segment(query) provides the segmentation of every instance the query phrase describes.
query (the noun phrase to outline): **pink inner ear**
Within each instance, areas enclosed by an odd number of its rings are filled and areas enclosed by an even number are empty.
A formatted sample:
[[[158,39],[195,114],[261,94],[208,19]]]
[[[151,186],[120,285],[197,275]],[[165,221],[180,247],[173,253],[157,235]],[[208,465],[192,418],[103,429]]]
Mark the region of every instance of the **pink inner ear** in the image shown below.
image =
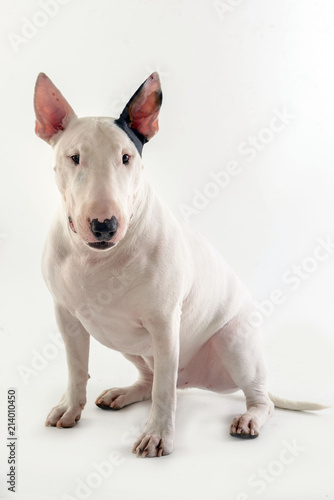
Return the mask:
[[[159,131],[158,118],[160,108],[161,90],[159,77],[157,73],[153,73],[146,81],[141,91],[131,104],[129,108],[129,114],[131,122],[131,128],[139,132],[148,140],[154,136]]]
[[[48,77],[44,73],[40,73],[36,81],[34,103],[36,118],[36,124],[35,131],[38,136],[48,142],[59,130],[64,130],[71,119],[75,114],[73,110],[66,100]]]

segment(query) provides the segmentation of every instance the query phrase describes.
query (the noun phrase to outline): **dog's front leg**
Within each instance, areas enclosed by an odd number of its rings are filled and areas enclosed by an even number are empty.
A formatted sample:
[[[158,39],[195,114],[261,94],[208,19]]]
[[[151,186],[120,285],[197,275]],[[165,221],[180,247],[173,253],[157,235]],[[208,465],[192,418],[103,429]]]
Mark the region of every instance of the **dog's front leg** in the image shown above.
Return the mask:
[[[72,427],[79,420],[86,401],[86,388],[88,377],[89,335],[82,325],[75,317],[71,315],[67,309],[56,304],[55,309],[57,323],[65,344],[68,368],[68,385],[66,390],[58,405],[53,408],[47,417],[45,425],[49,425],[59,427]]]
[[[176,395],[179,355],[179,341],[180,319],[179,314],[175,314],[173,318],[167,321],[161,320],[143,320],[143,324],[150,333],[153,356],[153,373],[152,404],[149,416],[143,433],[136,442],[133,448],[133,452],[142,457],[158,457],[169,454],[173,451],[173,444],[175,427]]]

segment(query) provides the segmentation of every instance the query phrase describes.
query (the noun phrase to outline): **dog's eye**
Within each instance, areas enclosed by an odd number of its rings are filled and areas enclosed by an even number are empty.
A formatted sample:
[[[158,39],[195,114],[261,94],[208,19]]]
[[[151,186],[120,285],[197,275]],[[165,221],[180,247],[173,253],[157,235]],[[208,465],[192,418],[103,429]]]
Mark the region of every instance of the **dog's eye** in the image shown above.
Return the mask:
[[[122,158],[122,160],[123,164],[127,165],[129,163],[130,157],[128,154],[124,154]]]
[[[70,157],[75,165],[78,165],[80,160],[80,156],[77,154],[75,155],[73,155]]]

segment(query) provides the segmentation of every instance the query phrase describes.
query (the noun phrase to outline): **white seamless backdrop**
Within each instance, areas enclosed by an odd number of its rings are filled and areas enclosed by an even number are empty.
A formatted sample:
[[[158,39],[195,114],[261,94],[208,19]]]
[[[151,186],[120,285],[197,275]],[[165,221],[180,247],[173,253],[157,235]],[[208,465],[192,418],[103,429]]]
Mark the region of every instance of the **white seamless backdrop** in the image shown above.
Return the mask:
[[[40,260],[43,243],[60,198],[53,179],[53,151],[35,136],[32,100],[35,80],[41,70],[50,76],[79,116],[118,116],[129,97],[154,69],[160,73],[164,95],[159,134],[143,149],[144,169],[159,193],[177,216],[212,240],[260,303],[254,320],[263,322],[270,391],[287,397],[333,403],[334,245],[334,209],[333,90],[334,3],[330,0],[28,0],[9,3],[1,0],[1,77],[0,288],[1,383],[0,390],[0,498],[26,500],[85,499],[199,499],[205,495],[213,499],[334,499],[331,471],[333,460],[333,409],[317,413],[276,412],[257,440],[242,443],[229,437],[228,428],[232,416],[243,411],[244,402],[240,395],[223,396],[194,390],[179,393],[175,453],[158,460],[140,460],[131,455],[130,449],[148,414],[149,401],[116,412],[101,412],[94,404],[95,397],[107,387],[131,384],[137,374],[134,368],[118,354],[92,341],[87,405],[80,423],[72,430],[47,429],[42,425],[50,408],[57,403],[65,387],[67,372],[64,350],[56,328],[51,298],[41,278]],[[17,390],[17,493],[8,492],[7,391],[11,386]]]

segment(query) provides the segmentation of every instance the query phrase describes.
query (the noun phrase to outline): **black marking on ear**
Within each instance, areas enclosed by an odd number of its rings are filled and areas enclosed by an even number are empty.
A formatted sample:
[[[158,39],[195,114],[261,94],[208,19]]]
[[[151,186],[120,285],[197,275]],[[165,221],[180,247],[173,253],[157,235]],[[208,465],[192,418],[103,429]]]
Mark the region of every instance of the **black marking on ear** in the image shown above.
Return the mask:
[[[128,117],[128,112],[127,107],[126,107],[119,118],[114,121],[114,123],[120,127],[127,135],[132,142],[133,142],[137,149],[140,155],[141,156],[142,156],[142,152],[143,146],[146,142],[149,142],[147,140],[143,135],[136,131],[130,128],[127,121],[123,116],[125,114],[125,110]]]
[[[121,114],[119,118],[115,120],[115,123],[127,134],[130,139],[135,145],[141,157],[142,153],[143,145],[148,142],[146,138],[141,134],[137,131],[132,129],[129,125],[130,121],[129,110],[130,105],[137,95],[138,95],[145,83],[144,81],[130,99],[127,103]]]
[[[127,103],[122,112],[119,118],[115,120],[115,123],[127,134],[130,139],[135,145],[141,157],[142,154],[143,145],[149,141],[140,133],[136,130],[132,129],[129,125],[131,121],[129,114],[129,108],[131,104],[142,89],[145,84],[147,80],[145,80],[136,91]],[[162,93],[161,95],[161,101],[162,99]]]

